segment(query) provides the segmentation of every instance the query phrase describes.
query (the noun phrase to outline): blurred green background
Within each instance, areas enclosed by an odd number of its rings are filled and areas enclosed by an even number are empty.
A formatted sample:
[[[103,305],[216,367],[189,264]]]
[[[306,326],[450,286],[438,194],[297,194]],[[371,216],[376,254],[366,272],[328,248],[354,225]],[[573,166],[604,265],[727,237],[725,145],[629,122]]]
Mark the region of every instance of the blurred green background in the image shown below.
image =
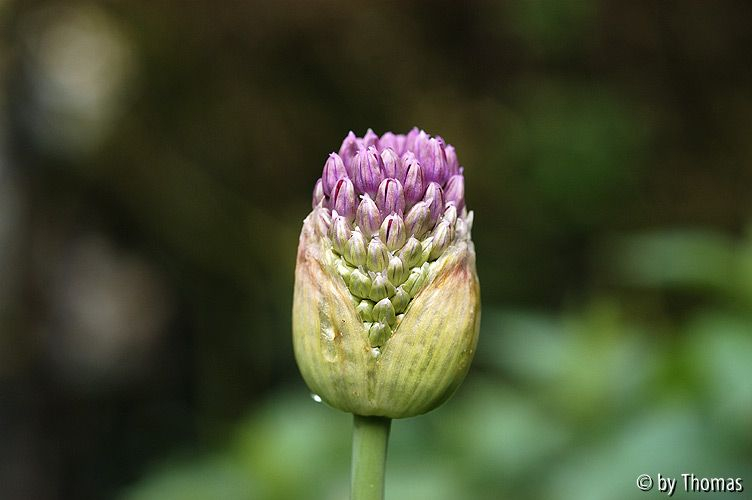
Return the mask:
[[[394,422],[387,476],[388,499],[471,499],[614,500],[660,496],[636,490],[637,474],[743,477],[747,496],[752,489],[752,69],[752,6],[749,2],[551,1],[406,2],[282,1],[271,2],[153,1],[62,2],[0,0],[0,487],[2,499],[347,499],[351,418],[312,401],[295,368],[290,339],[290,312],[297,236],[323,163],[349,130],[406,131],[415,124],[455,145],[465,172],[483,295],[481,338],[475,365],[453,400],[425,417]]]

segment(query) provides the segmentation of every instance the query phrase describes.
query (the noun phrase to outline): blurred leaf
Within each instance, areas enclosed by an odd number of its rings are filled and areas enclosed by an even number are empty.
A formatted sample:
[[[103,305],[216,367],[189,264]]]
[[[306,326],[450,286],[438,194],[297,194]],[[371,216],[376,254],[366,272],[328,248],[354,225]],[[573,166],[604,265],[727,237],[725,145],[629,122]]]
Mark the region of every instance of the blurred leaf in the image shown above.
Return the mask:
[[[175,462],[164,464],[145,480],[138,484],[121,497],[122,500],[204,500],[211,499],[234,500],[250,500],[259,498],[260,493],[255,483],[246,471],[240,468],[237,463],[231,461],[224,457],[200,457],[193,461],[185,462]]]
[[[731,241],[719,233],[697,230],[683,230],[673,229],[627,236],[615,242],[614,272],[620,282],[631,285],[654,287],[685,288],[714,291],[727,289],[732,283],[734,249]]]

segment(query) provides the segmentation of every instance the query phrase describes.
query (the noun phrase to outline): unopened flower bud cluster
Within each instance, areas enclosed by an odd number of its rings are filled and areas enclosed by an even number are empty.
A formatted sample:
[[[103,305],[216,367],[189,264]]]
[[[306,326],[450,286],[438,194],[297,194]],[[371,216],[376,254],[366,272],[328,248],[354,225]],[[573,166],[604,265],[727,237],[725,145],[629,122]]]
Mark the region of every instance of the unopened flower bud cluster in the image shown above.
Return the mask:
[[[343,142],[338,153],[331,153],[314,188],[313,203],[316,231],[327,243],[326,262],[335,269],[345,282],[364,325],[372,347],[380,347],[390,338],[411,302],[426,282],[432,265],[456,239],[468,239],[472,220],[465,207],[463,170],[459,165],[454,148],[446,144],[441,137],[431,137],[423,131],[415,128],[404,136],[388,132],[379,137],[370,128],[361,139],[350,132]]]

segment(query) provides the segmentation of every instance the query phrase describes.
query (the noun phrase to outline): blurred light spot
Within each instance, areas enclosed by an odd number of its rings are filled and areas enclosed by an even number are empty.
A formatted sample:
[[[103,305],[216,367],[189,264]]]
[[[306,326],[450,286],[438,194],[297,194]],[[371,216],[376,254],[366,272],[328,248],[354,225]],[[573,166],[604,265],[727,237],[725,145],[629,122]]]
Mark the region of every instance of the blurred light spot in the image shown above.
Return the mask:
[[[158,339],[164,332],[170,308],[166,288],[152,267],[137,257],[115,249],[110,243],[99,237],[92,236],[75,241],[66,258],[62,259],[54,276],[51,288],[52,314],[47,328],[49,352],[54,364],[66,381],[74,385],[95,386],[102,383],[125,381],[137,375],[146,365]]]
[[[74,156],[94,150],[111,130],[113,122],[120,110],[135,75],[135,59],[132,46],[119,28],[103,10],[90,6],[50,7],[36,12],[22,23],[22,38],[25,51],[24,72],[29,90],[29,105],[24,114],[31,137],[50,152]]]

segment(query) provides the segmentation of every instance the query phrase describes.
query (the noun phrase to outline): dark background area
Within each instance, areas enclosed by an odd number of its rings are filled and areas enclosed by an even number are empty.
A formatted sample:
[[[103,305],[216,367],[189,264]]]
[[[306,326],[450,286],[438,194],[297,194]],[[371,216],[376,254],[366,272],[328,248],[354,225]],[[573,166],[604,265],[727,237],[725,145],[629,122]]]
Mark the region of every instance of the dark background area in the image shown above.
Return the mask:
[[[347,498],[349,427],[347,416],[312,402],[295,366],[291,345],[290,315],[297,236],[325,159],[349,131],[406,132],[415,124],[455,145],[464,173],[484,299],[479,356],[464,386],[446,406],[424,417],[395,423],[387,482],[389,498],[625,499],[641,495],[633,484],[637,473],[745,477],[752,489],[752,206],[752,5],[748,2],[551,1],[403,2],[280,1],[276,2],[50,2],[0,0],[0,495],[3,499]]]

